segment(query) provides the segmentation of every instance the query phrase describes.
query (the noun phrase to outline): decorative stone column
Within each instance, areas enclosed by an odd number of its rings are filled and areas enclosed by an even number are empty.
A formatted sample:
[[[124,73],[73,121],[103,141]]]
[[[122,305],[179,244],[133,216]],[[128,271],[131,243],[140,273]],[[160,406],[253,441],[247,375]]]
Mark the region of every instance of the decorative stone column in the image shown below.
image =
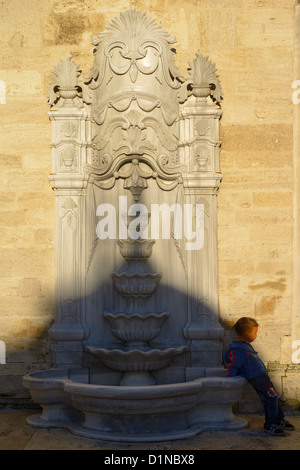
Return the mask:
[[[87,183],[87,177],[84,171],[84,167],[87,163],[88,145],[90,141],[90,124],[88,107],[84,104],[87,100],[84,86],[80,83],[78,66],[76,66],[69,55],[65,60],[60,62],[54,70],[54,77],[49,90],[49,101],[51,108],[49,115],[52,127],[52,172],[49,178],[52,187],[55,193],[55,322],[50,330],[50,336],[53,341],[53,362],[55,367],[64,368],[82,367],[82,340],[86,337],[88,330],[85,324],[85,242],[85,199]]]
[[[182,86],[180,96],[181,107],[180,116],[180,138],[179,151],[180,163],[186,165],[187,171],[183,176],[183,181],[185,201],[193,207],[202,203],[204,210],[204,217],[193,223],[204,223],[204,238],[199,246],[192,250],[186,250],[188,273],[188,320],[184,328],[184,336],[191,341],[191,368],[187,370],[187,379],[205,374],[207,368],[220,366],[222,345],[220,340],[223,336],[223,329],[218,321],[218,288],[217,255],[217,195],[222,178],[219,162],[219,150],[221,143],[219,139],[219,122],[222,112],[219,104],[222,92],[215,66],[212,62],[198,53],[195,60],[190,63],[189,75]]]

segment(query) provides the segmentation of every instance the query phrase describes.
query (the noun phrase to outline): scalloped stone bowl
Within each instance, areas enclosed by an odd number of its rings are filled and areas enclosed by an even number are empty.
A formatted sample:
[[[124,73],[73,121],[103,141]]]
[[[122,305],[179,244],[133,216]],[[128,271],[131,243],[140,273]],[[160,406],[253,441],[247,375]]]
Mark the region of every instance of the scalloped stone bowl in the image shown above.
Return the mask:
[[[162,275],[159,273],[132,273],[124,272],[120,273],[114,272],[112,276],[115,286],[120,295],[124,297],[130,297],[134,296],[139,297],[148,297],[152,296],[156,289],[160,280]]]
[[[166,311],[159,314],[155,313],[137,314],[133,314],[117,313],[117,314],[106,312],[104,316],[110,324],[112,333],[121,341],[133,343],[148,342],[154,339],[159,334],[163,323],[169,315]]]
[[[183,353],[189,350],[187,346],[176,347],[178,348],[156,349],[131,349],[127,350],[121,349],[111,349],[87,347],[86,351],[99,357],[104,364],[111,369],[121,371],[152,371],[161,369],[167,367],[169,363],[175,356]]]
[[[73,433],[81,436],[119,442],[145,442],[171,440],[191,437],[200,433],[202,429],[241,429],[247,425],[246,420],[233,416],[232,407],[241,397],[241,393],[246,381],[242,377],[229,378],[218,376],[201,378],[187,382],[147,386],[119,386],[90,384],[82,371],[78,371],[79,381],[69,379],[73,371],[55,369],[26,374],[23,378],[23,385],[30,389],[32,399],[42,407],[42,413],[31,416],[27,420],[29,424],[42,427],[57,427],[67,429]]]
[[[153,244],[155,243],[155,240],[141,239],[136,240],[128,238],[129,239],[119,240],[117,241],[122,257],[127,260],[134,260],[138,259],[147,260],[151,256]]]

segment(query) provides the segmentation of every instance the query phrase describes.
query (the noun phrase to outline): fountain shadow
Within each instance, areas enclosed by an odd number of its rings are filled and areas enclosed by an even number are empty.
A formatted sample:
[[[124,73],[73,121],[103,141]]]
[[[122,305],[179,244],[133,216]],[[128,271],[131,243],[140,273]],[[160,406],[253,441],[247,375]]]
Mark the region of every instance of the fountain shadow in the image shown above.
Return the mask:
[[[107,292],[107,285],[108,281],[80,300],[79,305],[85,306],[87,315],[84,322],[76,322],[74,317],[67,341],[59,336],[66,331],[53,326],[49,335],[56,340],[53,346],[55,367],[43,371],[33,372],[23,377],[23,385],[30,390],[33,401],[42,407],[42,413],[28,418],[29,424],[36,426],[61,427],[81,436],[119,442],[150,442],[180,439],[194,436],[204,429],[239,429],[248,425],[245,421],[235,417],[232,411],[233,406],[240,398],[246,381],[240,377],[227,379],[221,362],[222,352],[222,329],[217,321],[216,312],[209,311],[206,304],[200,305],[196,319],[185,316],[183,321],[176,324],[175,333],[170,342],[168,333],[175,323],[170,314],[165,320],[157,335],[150,341],[144,341],[140,344],[123,341],[112,332],[112,328],[104,314],[106,310],[98,311],[100,297]],[[184,350],[170,358],[169,362],[156,370],[153,363],[149,367],[155,383],[143,382],[145,369],[135,370],[136,358],[126,363],[124,351],[129,345],[129,351],[158,351],[159,359],[172,344]],[[125,372],[118,367],[108,367],[102,356],[91,354],[88,348],[99,348],[113,351],[120,350],[118,360],[121,364],[131,364],[135,376],[134,381],[119,383]],[[161,283],[160,288],[166,294],[164,307],[168,307],[166,300],[169,296],[181,301],[187,308],[190,300],[185,293]],[[89,307],[99,314],[98,322],[89,325],[90,314]],[[72,333],[82,331],[83,339],[76,341]],[[131,316],[147,316],[148,310],[139,314],[136,310]],[[130,321],[121,334],[130,334]],[[140,372],[143,381],[135,381]],[[118,297],[112,288],[112,295]],[[104,341],[99,340],[100,333]]]

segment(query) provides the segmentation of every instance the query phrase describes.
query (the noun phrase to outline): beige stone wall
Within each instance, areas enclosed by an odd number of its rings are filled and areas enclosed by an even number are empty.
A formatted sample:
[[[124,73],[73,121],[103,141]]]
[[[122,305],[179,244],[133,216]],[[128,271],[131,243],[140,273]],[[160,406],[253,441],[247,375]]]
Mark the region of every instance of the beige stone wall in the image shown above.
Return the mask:
[[[104,29],[114,16],[134,5],[138,9],[144,10],[177,39],[177,65],[185,76],[187,64],[198,50],[217,64],[224,94],[221,128],[221,169],[224,176],[219,197],[219,280],[221,321],[226,330],[226,343],[232,338],[231,327],[240,316],[254,316],[260,324],[260,333],[255,345],[268,364],[285,398],[298,406],[297,385],[297,366],[288,365],[291,361],[292,291],[293,181],[293,105],[291,100],[293,75],[294,47],[294,0],[4,0],[0,1],[2,29],[0,39],[0,80],[6,81],[6,104],[0,105],[0,165],[1,195],[0,230],[1,290],[0,339],[5,341],[7,350],[6,365],[0,365],[0,404],[23,402],[28,395],[21,385],[21,375],[29,370],[49,367],[47,331],[54,318],[54,285],[53,262],[54,240],[54,199],[47,177],[51,170],[50,127],[46,97],[53,65],[71,53],[76,63],[80,63],[84,76],[88,74],[93,61],[91,39]]]

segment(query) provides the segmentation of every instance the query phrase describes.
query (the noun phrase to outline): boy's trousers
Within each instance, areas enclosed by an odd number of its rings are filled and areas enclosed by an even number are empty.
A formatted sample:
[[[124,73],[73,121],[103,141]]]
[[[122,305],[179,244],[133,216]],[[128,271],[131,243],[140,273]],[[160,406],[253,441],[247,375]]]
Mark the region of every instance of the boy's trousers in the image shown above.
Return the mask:
[[[283,419],[284,415],[281,409],[276,391],[268,375],[266,374],[262,376],[250,379],[249,381],[252,385],[256,391],[263,403],[265,412],[265,425],[275,424],[279,425]]]

